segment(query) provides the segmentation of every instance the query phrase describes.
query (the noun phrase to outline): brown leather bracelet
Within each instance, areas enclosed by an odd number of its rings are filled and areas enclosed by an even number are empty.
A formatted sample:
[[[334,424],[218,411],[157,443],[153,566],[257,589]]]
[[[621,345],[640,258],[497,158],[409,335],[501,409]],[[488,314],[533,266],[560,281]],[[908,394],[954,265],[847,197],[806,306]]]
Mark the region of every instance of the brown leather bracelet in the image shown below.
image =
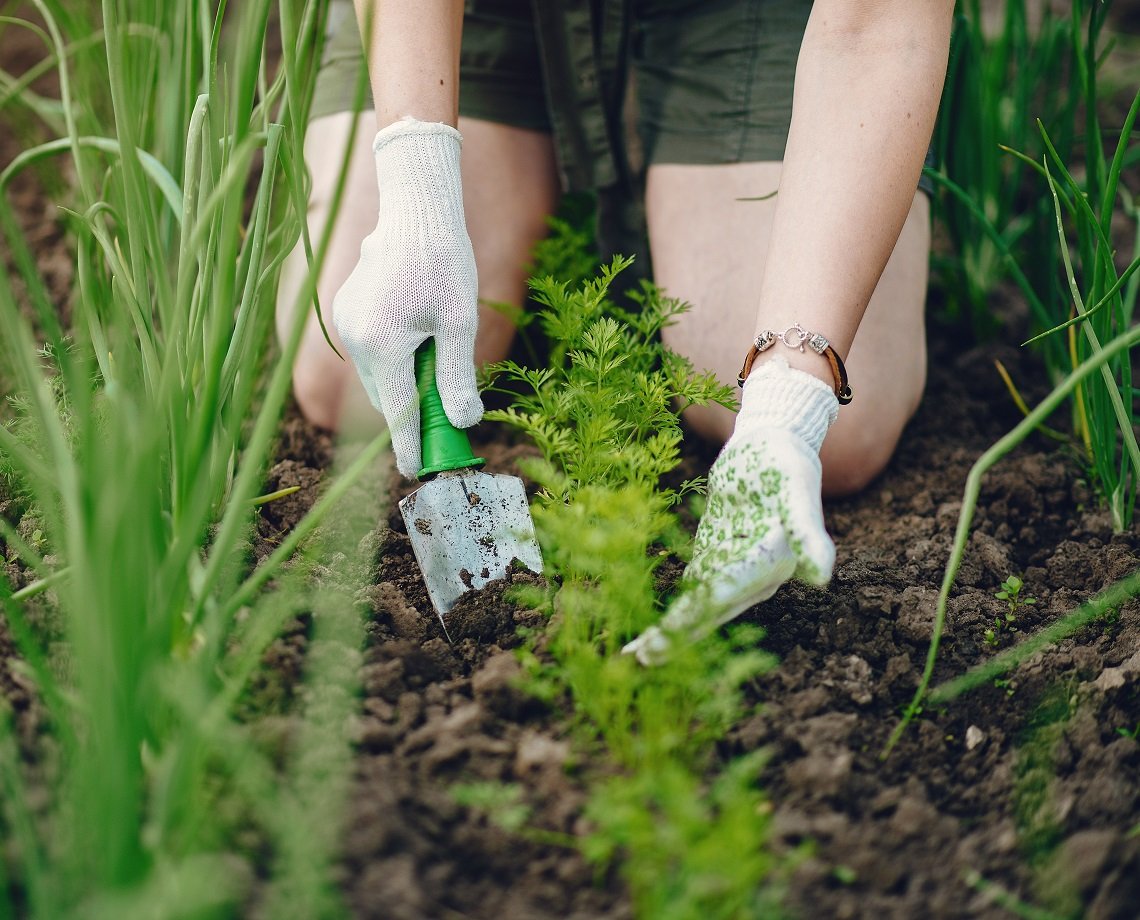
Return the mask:
[[[752,369],[755,360],[760,353],[772,347],[778,340],[788,347],[797,348],[802,352],[808,347],[828,360],[833,374],[835,395],[840,405],[848,405],[852,400],[852,390],[848,383],[847,373],[841,358],[823,335],[804,330],[799,323],[795,323],[782,333],[776,333],[771,330],[762,330],[757,336],[745,357],[744,364],[738,376],[738,385],[742,387]]]

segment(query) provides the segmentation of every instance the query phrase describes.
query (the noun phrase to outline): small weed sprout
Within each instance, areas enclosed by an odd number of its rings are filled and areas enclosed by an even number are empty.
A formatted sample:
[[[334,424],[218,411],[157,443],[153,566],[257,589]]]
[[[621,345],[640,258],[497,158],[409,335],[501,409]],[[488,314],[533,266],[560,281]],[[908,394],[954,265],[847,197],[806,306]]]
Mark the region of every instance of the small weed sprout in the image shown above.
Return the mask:
[[[509,832],[517,832],[525,827],[531,816],[531,807],[522,801],[523,791],[520,785],[513,783],[477,782],[453,785],[450,790],[452,796],[457,803],[478,812],[485,814],[492,823]]]
[[[1016,684],[1012,679],[994,678],[993,685],[996,689],[1004,690],[1007,697],[1013,697],[1016,692]]]
[[[450,787],[450,794],[455,801],[475,813],[482,814],[492,824],[511,834],[516,834],[539,845],[573,848],[577,847],[577,839],[569,834],[534,826],[531,822],[533,809],[523,800],[524,792],[523,787],[516,783],[503,783],[489,781],[456,784]]]
[[[994,597],[1007,602],[1006,623],[1013,623],[1020,608],[1036,604],[1036,598],[1029,596],[1022,597],[1021,592],[1023,585],[1022,579],[1015,575],[1011,575],[1001,584],[1001,590],[996,593]]]
[[[998,644],[999,636],[1004,633],[1016,631],[1018,616],[1021,608],[1036,604],[1036,598],[1027,595],[1022,597],[1021,591],[1024,585],[1022,579],[1015,575],[1011,575],[1001,583],[1000,590],[993,595],[1007,604],[1003,615],[995,617],[993,626],[987,629],[984,634],[985,643],[993,647]]]

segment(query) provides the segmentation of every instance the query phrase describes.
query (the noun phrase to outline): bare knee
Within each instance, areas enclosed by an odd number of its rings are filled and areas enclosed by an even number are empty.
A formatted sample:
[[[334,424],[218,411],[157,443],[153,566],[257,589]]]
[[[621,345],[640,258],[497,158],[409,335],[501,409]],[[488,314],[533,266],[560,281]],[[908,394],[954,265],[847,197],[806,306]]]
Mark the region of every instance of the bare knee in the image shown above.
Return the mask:
[[[286,343],[294,331],[293,324],[300,321],[305,324],[293,366],[293,394],[303,416],[312,424],[330,430],[336,430],[344,396],[348,367],[336,354],[325,339],[311,307],[297,300],[308,268],[297,249],[286,259],[279,287],[276,315],[280,340]],[[329,324],[328,333],[335,338],[335,330]],[[344,351],[337,339],[339,350]],[[297,315],[304,310],[305,316]]]
[[[705,406],[693,406],[683,411],[683,418],[690,431],[713,444],[720,445],[726,442],[731,435],[735,424],[736,412],[714,404]]]
[[[868,404],[856,410],[855,404],[841,408],[838,420],[828,432],[820,453],[823,474],[822,491],[827,498],[849,496],[864,490],[885,470],[893,456],[904,428],[918,406],[925,380],[924,363],[917,370],[913,385],[906,393],[896,390],[892,395],[896,398],[874,408]]]
[[[295,363],[293,377],[293,393],[299,408],[306,420],[315,426],[329,430],[337,430],[340,421],[348,382],[348,367],[337,368],[328,360],[299,360]]]
[[[823,494],[828,497],[843,497],[859,493],[872,483],[886,468],[896,448],[901,430],[901,424],[896,431],[880,425],[870,425],[863,428],[834,429],[828,434],[821,452],[821,460],[823,469],[822,488]]]

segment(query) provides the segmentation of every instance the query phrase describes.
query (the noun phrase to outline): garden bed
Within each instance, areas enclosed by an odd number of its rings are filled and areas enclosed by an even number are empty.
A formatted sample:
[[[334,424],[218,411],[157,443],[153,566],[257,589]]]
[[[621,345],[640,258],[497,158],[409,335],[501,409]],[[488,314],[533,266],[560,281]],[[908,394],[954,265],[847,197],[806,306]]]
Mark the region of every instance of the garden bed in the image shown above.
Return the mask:
[[[997,345],[956,352],[934,334],[927,396],[887,472],[860,497],[827,504],[828,525],[839,546],[835,577],[826,592],[790,585],[746,616],[764,627],[780,665],[749,688],[759,710],[733,730],[722,746],[725,757],[764,747],[771,753],[761,778],[772,808],[773,845],[789,855],[788,904],[801,917],[1008,917],[987,881],[1032,904],[1087,905],[1089,917],[1131,917],[1140,894],[1140,841],[1129,833],[1140,819],[1140,746],[1132,736],[1140,716],[1140,631],[1134,602],[996,682],[918,718],[886,761],[880,755],[921,674],[967,471],[979,454],[1019,418],[991,361],[997,356],[1022,380],[1038,374],[1029,356]],[[377,532],[376,584],[361,601],[370,609],[354,787],[344,845],[344,883],[360,916],[598,917],[630,915],[617,879],[595,874],[573,850],[536,842],[535,829],[576,835],[591,771],[606,770],[604,754],[572,734],[565,716],[515,690],[517,629],[541,627],[541,615],[513,606],[494,588],[468,598],[455,613],[455,644],[448,646],[432,613],[398,514],[392,512]],[[1037,436],[986,477],[970,546],[953,595],[936,680],[953,676],[1055,619],[1138,566],[1136,534],[1113,535],[1070,450]],[[261,528],[267,537],[290,527],[317,491],[329,456],[328,438],[292,418],[268,487],[304,486],[287,507],[267,505]],[[525,830],[509,835],[480,811],[459,807],[449,787],[478,780],[520,784],[532,813]],[[1024,577],[1024,594],[1035,598],[991,644],[984,635],[1006,608],[994,595],[1011,573]],[[269,663],[293,673],[305,637],[301,631],[278,641]],[[496,469],[509,472],[522,447],[482,444]],[[693,449],[685,464],[694,475],[708,465],[711,454]]]
[[[1134,918],[1140,898],[1140,652],[1139,605],[1133,600],[1016,669],[947,704],[925,707],[886,760],[881,756],[921,676],[967,473],[976,458],[1021,418],[991,361],[999,357],[1033,402],[1045,373],[1030,352],[1007,346],[970,347],[955,332],[932,329],[930,378],[925,399],[886,473],[859,497],[826,504],[827,523],[838,549],[836,573],[827,591],[791,585],[741,619],[763,626],[777,666],[745,686],[750,710],[718,744],[714,769],[749,751],[765,750],[763,809],[789,914],[802,917]],[[588,864],[574,844],[591,829],[585,811],[592,787],[617,769],[595,734],[572,714],[568,694],[545,703],[524,690],[518,653],[525,645],[545,657],[546,614],[509,601],[501,584],[464,599],[451,616],[453,645],[445,639],[428,601],[393,499],[411,486],[390,479],[391,500],[356,509],[379,523],[356,549],[370,577],[354,599],[365,623],[358,709],[351,720],[352,776],[334,880],[354,916],[393,918],[609,918],[635,915],[620,867]],[[935,683],[962,673],[1057,619],[1140,565],[1137,531],[1114,535],[1074,450],[1037,434],[985,476],[968,550],[952,594]],[[313,643],[314,617],[303,614],[273,642],[238,709],[264,753],[283,764],[301,727],[302,682]],[[331,479],[332,442],[289,411],[263,492],[297,486],[296,493],[261,506],[253,563],[265,559],[295,527]],[[47,815],[61,768],[44,707],[0,619],[0,693],[13,716],[33,816]],[[66,313],[74,261],[52,201],[29,173],[18,177],[11,196],[54,303]],[[500,428],[484,425],[478,446],[495,471],[516,472],[516,459],[533,451]],[[268,848],[260,829],[239,820],[229,846],[249,864],[251,879],[270,875]],[[480,785],[511,790],[510,809],[461,804],[461,789]],[[6,31],[6,67],[28,66],[40,48],[22,32]],[[688,477],[706,473],[714,452],[690,438],[683,469]],[[1006,622],[1007,602],[994,596],[1011,574],[1023,578],[1023,601]],[[36,580],[9,552],[5,567],[13,590]],[[1017,323],[1025,305],[1003,293],[995,311]],[[13,135],[0,131],[0,166],[20,152]],[[664,590],[681,574],[681,562],[669,558],[658,572]],[[34,623],[50,647],[63,633],[50,617]],[[23,504],[0,491],[0,514],[18,518]],[[334,578],[343,558],[316,561]],[[20,532],[34,543],[35,521],[26,517]],[[313,812],[313,829],[336,818]],[[252,906],[260,891],[254,882],[245,896]]]

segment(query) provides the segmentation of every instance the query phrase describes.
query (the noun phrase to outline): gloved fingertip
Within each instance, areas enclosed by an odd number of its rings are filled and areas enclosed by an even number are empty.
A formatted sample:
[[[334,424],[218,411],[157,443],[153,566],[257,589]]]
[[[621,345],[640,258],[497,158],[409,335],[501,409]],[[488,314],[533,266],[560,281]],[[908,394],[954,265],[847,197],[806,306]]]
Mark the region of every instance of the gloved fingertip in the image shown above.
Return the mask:
[[[416,478],[421,465],[419,460],[410,460],[397,455],[397,470],[403,477],[410,480]]]
[[[825,531],[804,538],[799,562],[796,572],[796,578],[805,583],[819,587],[825,586],[830,582],[834,567],[836,552],[834,543]]]
[[[692,626],[699,618],[701,612],[707,604],[709,591],[700,586],[692,587],[676,596],[669,606],[660,624],[671,631],[679,631]]]
[[[416,447],[399,447],[393,441],[393,449],[395,454],[397,469],[402,476],[409,479],[415,479],[422,465],[420,448]]]
[[[459,393],[451,393],[445,398],[441,392],[441,401],[446,415],[451,424],[457,428],[468,428],[478,423],[483,416],[484,408],[481,398],[476,390]]]
[[[394,425],[390,422],[389,426],[392,448],[396,458],[397,469],[405,478],[415,478],[422,465],[421,450],[418,419],[418,412],[413,424],[411,420],[405,418],[399,423]]]
[[[382,385],[377,385],[377,401],[388,426],[392,446],[400,473],[406,477],[413,478],[421,467],[420,409],[412,365],[412,358],[410,354],[397,363],[393,370],[386,375]]]
[[[441,334],[436,337],[437,357],[436,371],[437,385],[444,411],[452,425],[458,428],[467,428],[477,423],[483,416],[483,406],[477,385],[474,361],[474,331],[469,334],[455,333]]]
[[[645,666],[656,666],[664,663],[667,658],[669,646],[669,640],[658,626],[651,626],[640,635],[622,648],[622,654],[633,654],[640,663]]]

